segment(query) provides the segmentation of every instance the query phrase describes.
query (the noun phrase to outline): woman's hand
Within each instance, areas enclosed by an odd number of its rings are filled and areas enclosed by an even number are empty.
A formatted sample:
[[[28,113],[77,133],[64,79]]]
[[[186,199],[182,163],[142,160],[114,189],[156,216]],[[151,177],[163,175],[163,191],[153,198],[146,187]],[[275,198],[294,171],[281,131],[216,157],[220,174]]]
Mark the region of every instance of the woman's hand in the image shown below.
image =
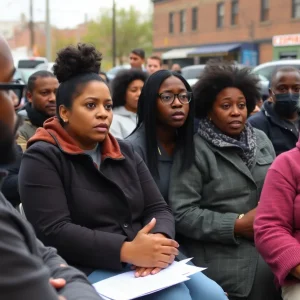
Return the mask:
[[[124,242],[121,251],[121,261],[145,268],[160,268],[160,269],[168,267],[174,260],[178,253],[178,249],[179,245],[176,241],[164,237],[160,234],[149,234],[154,227],[156,223],[156,219],[152,219],[150,223],[140,230],[135,238],[132,242]]]
[[[254,239],[254,232],[253,225],[256,213],[256,208],[253,209],[244,215],[245,216],[240,219],[237,219],[235,223],[234,231],[235,235],[244,237],[245,238],[252,240]]]
[[[161,270],[161,268],[148,268],[132,266],[132,269],[135,270],[135,277],[143,277],[147,276],[151,274],[152,275],[154,275],[160,272]]]
[[[63,288],[66,284],[66,280],[62,278],[59,278],[55,279],[51,278],[50,277],[49,282],[55,289],[59,289]]]
[[[292,274],[295,278],[300,279],[300,265],[299,265],[295,267],[291,270],[290,274],[291,272],[291,276]]]

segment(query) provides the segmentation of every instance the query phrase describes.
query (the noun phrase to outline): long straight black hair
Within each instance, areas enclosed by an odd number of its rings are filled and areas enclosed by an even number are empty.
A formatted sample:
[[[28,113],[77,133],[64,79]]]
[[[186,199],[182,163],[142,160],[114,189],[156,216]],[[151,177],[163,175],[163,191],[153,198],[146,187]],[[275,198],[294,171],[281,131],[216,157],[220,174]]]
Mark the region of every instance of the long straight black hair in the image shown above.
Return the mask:
[[[145,127],[147,160],[148,160],[148,167],[152,175],[159,177],[158,170],[158,146],[156,129],[157,123],[157,111],[158,91],[163,82],[169,77],[174,76],[181,80],[189,93],[193,91],[188,83],[180,74],[166,70],[161,70],[154,73],[148,78],[143,87],[139,100],[137,113],[138,123],[133,133],[142,125]],[[194,159],[194,144],[193,140],[194,130],[194,101],[193,98],[189,104],[189,112],[186,121],[182,127],[178,128],[177,133],[176,147],[178,148],[181,153],[181,160],[182,164],[180,168],[184,169],[188,168],[192,163]]]

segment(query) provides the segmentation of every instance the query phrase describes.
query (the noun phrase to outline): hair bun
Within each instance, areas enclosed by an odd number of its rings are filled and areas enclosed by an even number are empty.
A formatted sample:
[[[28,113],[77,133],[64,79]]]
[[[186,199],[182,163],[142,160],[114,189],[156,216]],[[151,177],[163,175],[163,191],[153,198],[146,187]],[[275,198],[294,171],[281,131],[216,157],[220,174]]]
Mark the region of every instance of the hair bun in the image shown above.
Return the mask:
[[[53,69],[56,76],[59,82],[64,82],[70,78],[79,74],[86,73],[94,73],[98,74],[100,70],[102,55],[93,45],[89,44],[80,43],[76,46],[69,46],[61,50],[57,53],[57,57]]]

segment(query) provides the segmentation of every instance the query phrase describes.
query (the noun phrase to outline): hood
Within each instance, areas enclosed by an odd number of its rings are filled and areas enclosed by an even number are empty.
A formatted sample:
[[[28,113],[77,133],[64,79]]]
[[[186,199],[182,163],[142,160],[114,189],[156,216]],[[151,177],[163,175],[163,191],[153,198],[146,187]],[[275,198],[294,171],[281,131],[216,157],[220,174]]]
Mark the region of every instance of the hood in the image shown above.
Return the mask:
[[[124,106],[119,106],[121,107],[114,108],[113,111],[114,114],[130,118],[134,118],[136,121],[137,115],[137,114],[133,112],[127,110]]]
[[[74,155],[79,154],[84,154],[85,152],[77,145],[75,141],[65,130],[61,125],[59,121],[56,117],[52,117],[45,122],[43,127],[38,128],[34,136],[29,140],[27,144],[27,149],[36,142],[43,141],[55,145],[61,149],[65,153]],[[105,139],[102,143],[101,148],[102,155],[101,159],[103,162],[105,158],[117,159],[125,159],[121,152],[120,147],[116,139],[109,133]]]

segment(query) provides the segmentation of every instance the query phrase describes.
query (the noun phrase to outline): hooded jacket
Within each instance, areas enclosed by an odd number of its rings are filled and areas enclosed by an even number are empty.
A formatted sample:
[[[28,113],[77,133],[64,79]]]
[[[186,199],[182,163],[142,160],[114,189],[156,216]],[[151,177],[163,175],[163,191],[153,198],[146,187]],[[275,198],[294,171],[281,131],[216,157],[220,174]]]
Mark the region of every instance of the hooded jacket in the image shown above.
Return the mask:
[[[295,148],[282,154],[274,161],[267,174],[261,196],[257,211],[254,225],[256,246],[264,259],[270,266],[276,277],[277,285],[282,286],[295,282],[299,284],[300,281],[289,274],[292,269],[300,264],[300,180],[300,142],[299,140]]]
[[[38,237],[47,245],[56,247],[60,255],[70,263],[83,270],[88,274],[98,268],[121,270],[120,253],[121,247],[125,241],[132,241],[140,229],[155,217],[158,221],[152,233],[162,233],[173,239],[175,233],[174,220],[170,209],[162,197],[149,171],[140,156],[125,142],[119,142],[109,134],[101,145],[101,166],[95,166],[91,157],[83,152],[63,128],[55,117],[46,121],[43,128],[39,128],[34,136],[28,143],[28,148],[23,157],[19,178],[19,186],[21,199],[27,217],[35,229]]]
[[[291,149],[294,148],[298,140],[299,123],[297,127],[291,122],[287,121],[280,118],[276,113],[273,108],[273,102],[265,101],[261,111],[257,113],[248,119],[249,123],[254,127],[263,131],[268,137],[271,141],[275,150],[277,156],[282,153]]]
[[[110,129],[110,133],[115,137],[121,139],[123,139],[130,135],[136,127],[137,123],[137,114],[133,112],[129,111],[123,106],[119,107],[118,107],[113,110],[113,120]]]

